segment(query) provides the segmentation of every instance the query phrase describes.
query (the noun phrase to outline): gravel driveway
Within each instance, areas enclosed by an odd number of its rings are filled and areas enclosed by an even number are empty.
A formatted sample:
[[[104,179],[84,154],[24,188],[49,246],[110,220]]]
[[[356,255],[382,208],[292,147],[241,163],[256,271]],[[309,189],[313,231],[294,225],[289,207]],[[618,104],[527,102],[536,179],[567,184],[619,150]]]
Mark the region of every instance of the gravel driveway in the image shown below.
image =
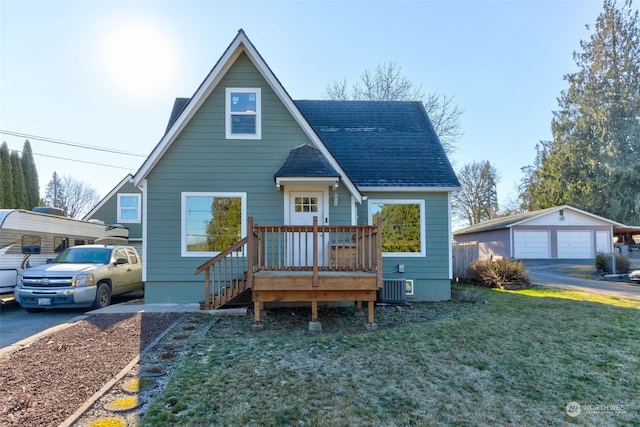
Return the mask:
[[[524,260],[523,262],[530,275],[530,279],[532,283],[567,289],[605,294],[611,296],[636,300],[640,300],[640,286],[631,283],[602,280],[591,280],[569,276],[567,273],[579,266],[594,265],[593,260]]]

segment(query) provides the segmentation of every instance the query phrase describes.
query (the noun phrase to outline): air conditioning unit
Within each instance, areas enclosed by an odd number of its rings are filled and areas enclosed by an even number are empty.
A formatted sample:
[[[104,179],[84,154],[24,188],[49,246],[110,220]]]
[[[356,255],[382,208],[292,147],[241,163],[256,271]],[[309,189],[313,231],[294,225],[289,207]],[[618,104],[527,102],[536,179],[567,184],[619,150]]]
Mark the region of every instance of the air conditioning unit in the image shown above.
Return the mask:
[[[382,288],[377,291],[377,301],[382,303],[399,304],[406,304],[406,283],[405,279],[383,279],[383,284]]]

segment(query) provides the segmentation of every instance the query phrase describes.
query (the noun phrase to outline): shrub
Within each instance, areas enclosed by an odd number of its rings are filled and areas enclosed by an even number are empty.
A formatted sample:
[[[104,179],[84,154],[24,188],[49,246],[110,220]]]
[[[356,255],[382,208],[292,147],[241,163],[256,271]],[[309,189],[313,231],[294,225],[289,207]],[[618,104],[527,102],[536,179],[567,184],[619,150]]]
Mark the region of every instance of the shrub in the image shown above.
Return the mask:
[[[595,266],[597,270],[601,270],[608,274],[614,273],[613,266],[614,258],[615,260],[615,274],[624,274],[629,272],[630,267],[630,263],[629,259],[625,256],[618,253],[614,255],[608,254],[598,253],[595,260]]]
[[[526,287],[529,283],[529,276],[522,262],[508,259],[499,259],[490,261],[477,261],[472,264],[469,269],[470,276],[473,281],[479,281],[484,285],[491,288],[497,287],[502,289],[514,287]]]

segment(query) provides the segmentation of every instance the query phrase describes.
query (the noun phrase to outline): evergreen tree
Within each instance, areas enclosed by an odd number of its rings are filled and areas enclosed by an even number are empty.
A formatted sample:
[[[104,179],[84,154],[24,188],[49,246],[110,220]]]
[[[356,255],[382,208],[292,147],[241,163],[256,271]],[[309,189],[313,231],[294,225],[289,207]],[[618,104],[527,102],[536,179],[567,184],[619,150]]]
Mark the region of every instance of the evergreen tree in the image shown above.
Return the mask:
[[[211,208],[212,217],[207,227],[207,242],[206,251],[221,251],[241,240],[241,198],[237,197],[214,197]]]
[[[39,205],[40,201],[38,175],[29,140],[26,140],[23,147],[21,161],[27,195],[27,209],[30,210]]]
[[[383,252],[420,252],[421,248],[421,231],[420,208],[420,204],[402,203],[390,203],[381,205],[379,211],[373,214],[373,222],[376,223],[379,216],[382,217],[382,237],[383,235],[382,248]]]
[[[0,147],[0,172],[1,170],[0,183],[1,191],[3,195],[2,206],[4,208],[15,208],[15,199],[13,181],[13,174],[10,151],[6,142],[4,142]]]
[[[21,159],[17,151],[12,151],[10,155],[11,165],[12,165],[14,193],[15,203],[13,207],[20,209],[29,209],[27,199],[27,195],[23,171],[22,166]]]
[[[66,210],[64,185],[58,174],[54,170],[52,177],[47,186],[45,197],[45,201],[48,206],[62,209],[66,214]]]
[[[640,26],[637,10],[633,10],[631,0],[624,1],[624,6],[619,9],[615,0],[605,0],[603,10],[597,19],[594,33],[589,40],[581,42],[582,51],[573,55],[579,70],[565,76],[570,88],[559,97],[559,111],[555,112],[552,124],[553,141],[543,145],[540,166],[534,173],[530,184],[531,206],[536,209],[566,204],[624,223],[640,224],[640,199],[637,194],[640,183]]]

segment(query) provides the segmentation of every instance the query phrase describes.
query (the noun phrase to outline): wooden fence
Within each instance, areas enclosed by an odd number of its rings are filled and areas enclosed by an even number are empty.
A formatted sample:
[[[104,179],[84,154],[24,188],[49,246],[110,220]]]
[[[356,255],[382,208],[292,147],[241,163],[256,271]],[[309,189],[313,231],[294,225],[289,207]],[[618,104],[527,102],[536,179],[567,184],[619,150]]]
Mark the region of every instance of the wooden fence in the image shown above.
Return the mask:
[[[479,258],[479,248],[477,242],[467,242],[463,243],[455,243],[452,245],[453,265],[453,279],[455,280],[468,278],[468,269],[471,264]]]

